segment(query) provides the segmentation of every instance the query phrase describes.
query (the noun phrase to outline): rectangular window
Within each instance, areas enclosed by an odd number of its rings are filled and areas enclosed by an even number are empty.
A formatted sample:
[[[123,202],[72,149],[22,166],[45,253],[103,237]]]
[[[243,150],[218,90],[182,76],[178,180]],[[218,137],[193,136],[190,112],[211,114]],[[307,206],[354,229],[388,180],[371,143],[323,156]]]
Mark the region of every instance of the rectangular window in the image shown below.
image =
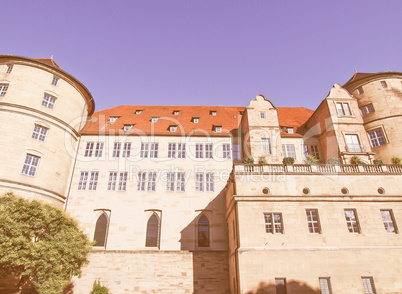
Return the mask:
[[[204,184],[203,177],[203,173],[196,173],[195,176],[196,191],[202,192],[203,190],[204,192]]]
[[[213,173],[206,173],[206,191],[211,192],[215,191],[214,190],[214,178]]]
[[[149,172],[148,175],[148,191],[155,191],[156,183],[156,173],[154,172]]]
[[[178,172],[177,175],[177,186],[176,190],[181,192],[185,191],[185,173],[183,172]]]
[[[262,138],[261,140],[262,146],[262,150],[263,154],[271,154],[270,145],[270,139],[268,138]]]
[[[8,88],[8,85],[0,84],[0,95],[1,97],[5,96],[6,93]]]
[[[159,117],[152,117],[151,120],[152,123],[156,123],[158,121]]]
[[[169,126],[169,131],[172,132],[176,132],[177,130],[177,126],[175,125],[171,126]]]
[[[126,124],[128,125],[124,125],[123,130],[126,132],[131,130],[133,126],[134,125],[132,125]]]
[[[91,172],[91,174],[89,182],[89,190],[96,190],[97,186],[98,179],[99,175],[99,172]]]
[[[97,157],[102,157],[103,150],[104,144],[103,142],[97,142],[94,156]]]
[[[350,116],[351,114],[350,108],[348,103],[341,103],[340,102],[336,103],[336,104],[338,112],[339,115],[342,116]]]
[[[168,158],[176,158],[176,143],[169,143],[168,146]]]
[[[139,172],[138,175],[138,179],[137,190],[140,191],[145,191],[146,172]]]
[[[321,294],[332,294],[332,290],[331,286],[330,279],[329,277],[325,277],[323,278],[319,278],[319,282],[320,286]]]
[[[196,144],[196,158],[203,158],[203,144]]]
[[[40,157],[35,156],[33,155],[27,154],[26,157],[23,167],[22,172],[22,174],[33,176],[35,176],[36,172],[39,162]]]
[[[37,125],[35,125],[34,128],[32,135],[32,138],[42,141],[45,141],[46,135],[48,130],[45,128],[41,127]]]
[[[150,156],[150,158],[157,158],[158,156],[158,148],[159,144],[157,143],[151,143]]]
[[[80,177],[78,186],[78,190],[84,190],[86,189],[87,179],[88,181],[88,176],[89,172],[85,171],[80,173]]]
[[[345,135],[347,147],[347,151],[351,152],[355,152],[358,153],[362,152],[362,150],[358,136],[359,135]]]
[[[92,155],[93,150],[94,146],[94,142],[87,142],[84,156],[87,157],[91,157]]]
[[[110,172],[109,175],[108,185],[108,189],[106,190],[115,190],[116,186],[117,174],[117,172]]]
[[[52,83],[51,84],[56,86],[58,84],[59,78],[58,78],[55,76],[53,76]]]
[[[231,158],[230,155],[230,144],[223,144],[223,158],[229,159]]]
[[[344,211],[348,229],[350,233],[360,233],[360,229],[356,211],[353,209],[345,209]]]
[[[388,210],[381,210],[381,214],[384,225],[386,232],[392,234],[396,234],[397,232],[396,222],[395,221],[392,210],[390,209],[386,209]]]
[[[373,277],[362,277],[362,280],[364,289],[364,293],[367,294],[375,294],[377,293],[375,287]]]
[[[363,88],[361,87],[360,87],[357,89],[358,93],[359,94],[363,94],[364,92]]]
[[[318,147],[317,145],[311,145],[310,147],[311,151],[311,155],[316,159],[319,160],[320,158],[319,154]]]
[[[185,147],[185,143],[179,143],[178,146],[178,158],[185,158],[186,156]]]
[[[125,191],[126,189],[127,180],[128,172],[120,172],[119,181],[118,191]]]
[[[232,152],[233,160],[240,160],[241,158],[240,149],[240,145],[236,144],[232,144]]]
[[[319,220],[318,211],[317,209],[306,209],[307,222],[309,230],[310,233],[315,234],[320,234],[321,232],[320,224]]]
[[[140,157],[143,158],[147,158],[148,156],[149,143],[141,143],[141,148]]]
[[[130,157],[131,149],[131,142],[127,143],[124,143],[123,147],[123,151],[122,156],[123,157],[129,158]]]
[[[381,84],[382,88],[387,88],[387,84],[386,81],[381,81]]]
[[[118,120],[117,119],[120,117],[114,116],[110,116],[109,119],[110,122],[114,122]]]
[[[283,229],[282,214],[280,213],[265,213],[264,216],[266,233],[270,233],[271,234],[275,233],[279,234],[283,234]]]
[[[362,107],[360,107],[360,109],[362,116],[364,116],[370,113],[376,112],[375,111],[375,110],[373,106],[373,104],[369,104],[367,105],[366,105]]]
[[[199,123],[199,118],[197,117],[193,117],[192,119],[193,123]]]
[[[53,109],[56,101],[56,98],[53,97],[49,95],[46,94],[45,93],[42,101],[42,105],[48,107],[48,108]]]
[[[112,156],[115,158],[116,158],[120,157],[121,143],[117,142],[115,142],[114,145],[113,152]]]
[[[287,133],[292,134],[294,134],[294,128],[292,127],[288,127],[287,129]]]
[[[13,65],[8,65],[7,68],[6,73],[11,73],[13,68]]]
[[[264,112],[260,112],[260,117],[261,119],[265,119],[266,117],[266,113]]]
[[[173,172],[168,172],[167,175],[167,182],[166,191],[174,191],[175,177],[175,173]]]
[[[372,147],[377,147],[386,144],[386,142],[382,129],[375,129],[377,130],[369,131],[368,133]]]
[[[295,159],[296,159],[296,156],[294,144],[283,144],[282,146],[283,156],[286,157],[291,157]]]
[[[215,116],[217,115],[217,112],[215,111],[210,111],[210,115]]]
[[[173,112],[174,115],[179,115],[179,112],[181,111],[176,110],[174,111]]]
[[[284,278],[275,278],[275,282],[276,294],[285,294],[287,293],[286,284],[286,279]]]
[[[213,144],[205,144],[205,158],[211,158],[212,160],[213,156]]]
[[[222,126],[215,126],[215,132],[217,133],[221,133],[222,131]]]

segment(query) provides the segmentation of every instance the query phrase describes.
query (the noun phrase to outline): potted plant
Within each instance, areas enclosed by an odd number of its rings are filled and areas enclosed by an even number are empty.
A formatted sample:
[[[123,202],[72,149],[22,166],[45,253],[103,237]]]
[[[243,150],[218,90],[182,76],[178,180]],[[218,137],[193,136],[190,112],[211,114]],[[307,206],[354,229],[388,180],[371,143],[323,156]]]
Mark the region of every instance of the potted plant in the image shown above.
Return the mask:
[[[328,164],[334,165],[338,165],[339,163],[339,159],[337,157],[333,157],[328,159]]]
[[[293,157],[284,157],[283,160],[283,164],[286,165],[293,165],[295,160]]]
[[[311,164],[316,164],[318,161],[314,156],[308,155],[306,157],[306,164],[308,164],[313,165]]]
[[[400,157],[394,156],[391,158],[393,164],[397,165],[401,165],[402,163],[402,159]]]
[[[372,162],[376,165],[383,165],[383,161],[381,159],[377,159]]]
[[[268,163],[266,157],[265,156],[261,156],[260,158],[259,156],[258,163],[261,164],[267,164]]]
[[[359,156],[352,156],[350,159],[350,164],[356,165],[360,164],[364,163],[363,162]]]
[[[246,164],[254,164],[254,158],[251,156],[247,157],[244,157],[243,159],[243,163]]]

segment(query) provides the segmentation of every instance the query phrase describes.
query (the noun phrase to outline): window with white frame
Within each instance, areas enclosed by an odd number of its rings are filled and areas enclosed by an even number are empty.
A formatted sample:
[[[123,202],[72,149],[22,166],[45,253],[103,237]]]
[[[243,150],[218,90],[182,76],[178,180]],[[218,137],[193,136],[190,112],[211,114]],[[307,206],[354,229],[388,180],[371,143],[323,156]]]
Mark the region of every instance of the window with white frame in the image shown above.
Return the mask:
[[[383,131],[381,128],[371,131],[368,132],[368,133],[370,140],[371,146],[373,147],[377,147],[386,144],[386,142]]]
[[[85,157],[91,157],[93,152],[94,144],[94,142],[87,142],[85,151],[84,156]]]
[[[51,109],[54,109],[55,104],[56,100],[56,98],[51,96],[47,94],[44,94],[44,96],[42,100],[42,105]]]
[[[36,139],[40,141],[45,141],[45,140],[47,133],[48,129],[40,126],[39,125],[35,125],[34,128],[32,135],[32,138]]]
[[[124,191],[126,190],[126,186],[127,182],[128,172],[120,172],[119,178],[119,182],[118,191]]]
[[[193,117],[192,120],[193,123],[199,123],[199,118],[197,117]]]
[[[150,154],[150,158],[157,158],[158,156],[158,151],[159,143],[151,143]]]
[[[139,191],[145,191],[146,178],[147,174],[146,172],[138,172],[138,176],[137,189]]]
[[[186,147],[185,143],[178,143],[178,156],[176,157],[181,158],[186,158]]]
[[[119,142],[115,142],[114,145],[113,150],[112,157],[116,158],[120,157],[121,143]]]
[[[132,124],[125,124],[123,128],[124,131],[126,132],[131,130],[133,126]]]
[[[168,172],[167,175],[167,180],[166,191],[174,191],[175,181],[175,173],[173,172]]]
[[[364,91],[362,87],[359,87],[357,90],[358,94],[363,94],[364,92]]]
[[[137,189],[139,191],[145,191],[146,187],[148,191],[155,191],[156,187],[156,172],[149,172],[141,171],[143,172],[138,172],[138,176]]]
[[[156,183],[156,172],[148,172],[148,191],[155,191]]]
[[[394,234],[398,233],[396,223],[394,218],[393,213],[391,209],[383,209],[385,210],[381,210],[381,214],[384,226],[387,233]]]
[[[53,76],[52,83],[51,84],[56,86],[58,84],[59,78],[55,76]]]
[[[11,73],[13,68],[13,65],[8,65],[6,71],[6,73]]]
[[[35,176],[36,172],[39,162],[40,157],[34,155],[28,154],[27,154],[25,159],[22,171],[22,175],[23,174],[31,176]]]
[[[345,136],[346,140],[347,150],[349,152],[354,152],[358,153],[362,152],[362,150],[359,139],[357,134],[346,134]]]
[[[123,148],[122,157],[129,158],[131,153],[131,142],[126,142],[125,144],[124,142]]]
[[[332,289],[329,277],[320,277],[319,280],[320,287],[321,293],[322,294],[332,294]]]
[[[172,132],[176,132],[177,130],[177,125],[172,125],[170,126],[169,127],[169,131]]]
[[[97,142],[96,145],[96,147],[94,156],[97,157],[102,157],[103,150],[104,144],[103,142]]]
[[[279,234],[283,234],[283,227],[282,214],[280,213],[264,213],[265,229],[267,234],[268,233],[272,234],[274,233]]]
[[[364,293],[367,294],[375,294],[377,293],[375,287],[373,277],[362,277],[362,281],[364,289]]]
[[[83,171],[80,173],[80,177],[78,185],[78,190],[85,190],[86,188],[89,172],[87,171]]]
[[[357,216],[356,210],[354,209],[345,209],[344,212],[348,229],[350,233],[360,233],[360,228]]]
[[[203,173],[195,173],[195,181],[196,191],[197,191],[201,192],[204,191],[204,177]]]
[[[209,144],[205,144],[205,158],[211,158],[212,160],[213,156],[213,144],[211,143],[207,143]]]
[[[214,177],[213,173],[206,173],[206,191],[209,192],[213,192],[214,190]]]
[[[312,145],[310,146],[311,154],[315,159],[319,160],[320,158],[319,154],[318,147],[317,145]]]
[[[168,158],[176,158],[176,143],[169,143],[168,146]]]
[[[135,113],[136,114],[138,115],[142,113],[143,110],[136,110]]]
[[[147,158],[148,156],[149,147],[149,143],[141,143],[141,147],[140,156],[142,158]]]
[[[151,120],[152,123],[156,123],[158,121],[159,117],[152,117]]]
[[[118,172],[109,172],[108,186],[107,190],[114,190],[116,189],[117,173]]]
[[[296,159],[296,156],[294,144],[282,144],[282,149],[284,158],[285,157],[291,157],[295,159]]]
[[[386,81],[382,81],[380,82],[382,87],[383,88],[387,88],[387,84]]]
[[[6,92],[7,92],[8,86],[7,84],[0,84],[0,95],[1,97],[5,96]]]
[[[307,159],[305,158],[310,154],[309,151],[308,145],[303,144],[302,146],[303,150],[303,159]]]
[[[176,191],[179,191],[184,192],[185,190],[185,173],[183,172],[178,172],[177,175],[177,182]]]
[[[261,139],[262,149],[262,153],[265,154],[271,154],[270,145],[270,139],[268,138],[263,138]]]
[[[260,113],[260,117],[261,119],[265,119],[266,117],[266,113],[262,111]]]
[[[240,149],[240,145],[238,144],[232,144],[232,152],[233,160],[240,160],[241,158]]]
[[[92,172],[91,172],[89,180],[89,184],[88,189],[91,190],[96,190],[98,181],[99,173],[100,172],[94,171]]]
[[[203,144],[197,143],[196,146],[196,158],[203,158]]]
[[[228,159],[232,158],[231,157],[230,152],[230,144],[225,144],[221,145],[223,146],[223,158]]]
[[[217,115],[217,111],[210,111],[210,115],[215,116]]]
[[[292,134],[294,134],[294,128],[292,127],[287,127],[286,129],[287,133]]]
[[[306,213],[308,228],[310,233],[315,234],[319,234],[321,233],[321,229],[319,220],[318,211],[317,209],[306,209]]]
[[[174,110],[173,113],[173,115],[179,115],[180,111],[178,110]]]
[[[222,126],[215,126],[215,132],[217,133],[221,133],[222,131]]]
[[[375,111],[373,104],[369,104],[364,106],[363,106],[359,108],[361,112],[362,116],[364,116],[370,113],[376,112]]]
[[[114,122],[120,117],[115,116],[110,116],[109,118],[109,122],[115,123]]]
[[[348,103],[346,102],[337,102],[336,104],[339,116],[350,116],[351,114],[350,108]]]

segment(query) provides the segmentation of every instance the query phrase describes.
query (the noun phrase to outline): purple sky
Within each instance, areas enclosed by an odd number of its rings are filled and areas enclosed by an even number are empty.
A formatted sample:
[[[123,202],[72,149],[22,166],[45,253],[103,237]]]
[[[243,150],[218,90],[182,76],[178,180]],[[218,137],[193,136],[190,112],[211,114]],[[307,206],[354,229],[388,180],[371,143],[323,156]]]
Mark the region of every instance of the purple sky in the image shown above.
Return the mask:
[[[355,69],[360,72],[402,71],[402,1],[350,1],[280,1],[168,0],[122,0],[110,1],[98,0],[42,1],[3,0],[2,5],[2,15],[1,54],[18,55],[35,58],[48,58],[53,55],[56,62],[65,70],[86,85],[94,97],[97,110],[125,104],[162,105],[214,105],[247,106],[250,100],[261,92],[277,106],[303,106],[314,110],[328,93],[334,83],[344,84],[354,73]]]

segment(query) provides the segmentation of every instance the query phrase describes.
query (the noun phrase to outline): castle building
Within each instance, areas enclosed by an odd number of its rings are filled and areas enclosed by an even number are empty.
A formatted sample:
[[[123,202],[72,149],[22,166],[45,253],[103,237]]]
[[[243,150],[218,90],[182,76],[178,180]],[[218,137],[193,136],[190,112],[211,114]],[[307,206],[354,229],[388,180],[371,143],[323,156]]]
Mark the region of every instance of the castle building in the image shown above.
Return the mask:
[[[402,241],[398,228],[402,219],[402,165],[391,164],[391,157],[402,157],[402,73],[392,72],[373,74],[357,73],[343,86],[336,84],[315,111],[300,107],[277,107],[262,95],[258,95],[245,107],[209,106],[160,106],[126,105],[94,112],[94,100],[84,85],[63,70],[51,59],[34,59],[3,54],[0,58],[0,149],[2,156],[0,168],[0,194],[11,191],[26,198],[40,199],[62,208],[79,221],[80,227],[94,242],[93,251],[89,256],[90,263],[84,268],[82,277],[73,279],[75,293],[89,293],[94,281],[98,279],[114,293],[290,293],[398,293],[402,292],[401,269],[398,257],[402,252]]]

